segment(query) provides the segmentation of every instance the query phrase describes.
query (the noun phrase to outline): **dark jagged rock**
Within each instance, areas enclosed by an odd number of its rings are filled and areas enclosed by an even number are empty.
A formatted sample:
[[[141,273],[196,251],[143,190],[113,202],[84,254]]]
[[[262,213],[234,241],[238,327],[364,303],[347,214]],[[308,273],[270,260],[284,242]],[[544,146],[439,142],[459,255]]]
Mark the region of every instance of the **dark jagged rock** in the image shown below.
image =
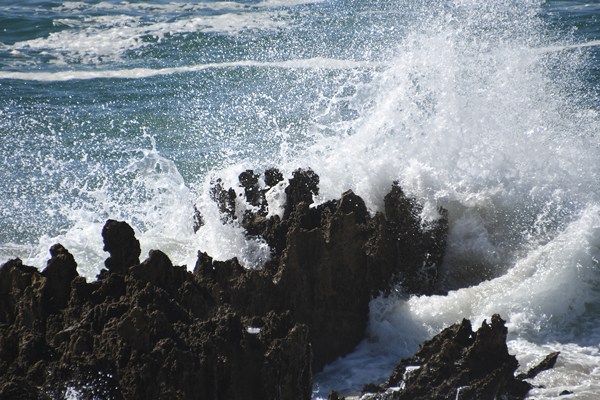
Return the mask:
[[[243,314],[248,316],[265,315],[274,310],[282,312],[287,311],[276,304],[281,301],[275,285],[267,270],[245,270],[236,259],[224,261],[215,261],[205,253],[200,253],[194,271],[200,281],[221,304],[228,304]]]
[[[289,185],[286,187],[285,192],[287,197],[284,214],[284,218],[287,218],[301,202],[309,205],[313,203],[313,196],[318,195],[319,191],[318,185],[320,180],[318,175],[311,169],[299,169],[294,171],[291,179],[289,179]]]
[[[223,216],[223,221],[226,222],[230,220],[235,219],[236,199],[236,192],[231,188],[225,190],[222,183],[222,181],[219,177],[212,185],[210,192],[210,196],[217,205],[220,211]]]
[[[355,218],[357,223],[361,224],[365,224],[369,216],[366,206],[364,202],[360,197],[354,194],[350,189],[342,194],[337,206],[340,212],[347,214],[354,213]]]
[[[148,282],[169,292],[173,292],[183,285],[187,277],[188,272],[186,267],[173,266],[167,255],[158,250],[150,250],[148,258],[142,263],[131,268],[131,275],[141,281]]]
[[[397,254],[396,261],[403,265],[399,267],[403,272],[402,281],[406,287],[410,287],[415,294],[432,294],[435,290],[438,269],[445,250],[448,227],[447,223],[447,211],[441,208],[439,211],[441,218],[423,229],[420,215],[423,208],[415,200],[407,197],[399,186],[397,181],[393,183],[392,190],[384,197],[385,215],[388,221],[387,228],[390,236],[396,241]]]
[[[0,399],[64,398],[69,390],[76,392],[81,399],[105,398],[110,399],[200,398],[223,399],[310,399],[312,376],[312,359],[307,327],[296,322],[289,314],[272,312],[251,317],[238,312],[207,283],[235,276],[239,279],[246,275],[243,269],[223,272],[224,268],[210,266],[210,279],[203,281],[183,267],[174,266],[164,253],[153,249],[145,261],[125,268],[113,268],[129,264],[125,261],[116,264],[106,263],[112,268],[90,284],[76,274],[74,258],[61,245],[52,246],[50,262],[43,272],[14,260],[0,266]],[[129,231],[111,221],[108,229],[103,230],[106,248],[110,250],[112,261],[130,260],[139,245],[134,238],[126,236],[134,251],[126,252],[114,245],[112,233]]]
[[[203,218],[201,213],[196,206],[195,204],[194,206],[193,221],[193,229],[195,233],[203,226],[204,226],[205,222]]]
[[[147,259],[140,263],[140,245],[130,225],[109,219],[103,229],[104,249],[111,254],[97,280],[89,283],[77,274],[75,259],[60,245],[53,246],[47,267],[42,273],[13,259],[0,268],[0,392],[22,397],[32,393],[61,399],[70,387],[82,398],[140,399],[153,398],[267,399],[310,399],[312,371],[349,352],[362,340],[368,318],[369,300],[400,282],[407,293],[434,292],[437,267],[442,261],[448,222],[443,210],[439,221],[423,223],[419,204],[405,196],[396,184],[385,200],[385,213],[370,214],[361,198],[349,190],[339,198],[313,207],[313,199],[318,193],[319,177],[311,170],[296,170],[288,182],[284,215],[266,218],[264,192],[284,179],[278,170],[267,170],[264,177],[265,188],[258,187],[259,176],[248,170],[239,177],[248,203],[261,205],[245,214],[242,221],[236,220],[236,192],[216,180],[210,194],[227,222],[243,225],[249,235],[264,239],[272,249],[272,256],[262,269],[245,270],[236,259],[218,261],[200,252],[193,274],[173,264],[166,254],[152,249]],[[15,392],[18,382],[28,382],[21,392]]]
[[[139,263],[139,258],[141,251],[139,242],[135,237],[133,230],[127,223],[113,220],[108,220],[102,230],[102,236],[104,240],[104,246],[103,250],[109,252],[110,256],[105,262],[106,268],[111,272],[125,273],[128,268]]]
[[[70,297],[71,284],[72,280],[79,276],[77,272],[77,265],[73,256],[60,244],[56,244],[50,248],[51,259],[48,262],[46,267],[41,274],[47,278],[46,282],[44,286],[44,291],[42,301],[44,304],[57,310],[65,308]]]
[[[259,212],[247,212],[241,222],[249,236],[263,238],[272,249],[272,257],[263,270],[230,276],[218,283],[221,298],[226,299],[247,314],[264,314],[270,310],[291,310],[295,319],[309,327],[309,335],[314,351],[314,368],[318,370],[334,359],[351,351],[363,339],[368,317],[368,305],[373,296],[388,291],[397,283],[401,283],[408,293],[430,293],[435,290],[438,266],[442,263],[448,226],[445,211],[440,208],[441,220],[425,223],[421,219],[421,206],[413,199],[406,197],[398,185],[394,184],[385,199],[385,213],[370,215],[363,200],[351,191],[344,192],[339,200],[334,200],[312,207],[313,197],[318,194],[319,177],[310,169],[294,171],[285,190],[287,198],[283,219],[276,216],[269,218]],[[229,271],[242,270],[239,265],[206,262],[203,255],[196,267],[199,276],[215,274],[212,270]],[[258,181],[258,176],[246,170],[240,177],[253,182]],[[247,294],[251,287],[253,293],[262,293],[254,298]],[[271,185],[276,182],[265,178]]]
[[[257,207],[261,205],[264,201],[264,197],[263,193],[260,189],[259,182],[259,175],[254,173],[254,171],[250,170],[246,170],[239,175],[239,181],[241,185],[244,189],[244,194],[247,202],[253,206]]]
[[[533,367],[524,374],[520,374],[516,377],[519,379],[532,379],[536,377],[540,372],[553,368],[559,356],[560,352],[552,352],[545,357],[540,363]]]
[[[368,398],[374,400],[405,400],[467,399],[490,400],[502,398],[507,399],[523,399],[531,388],[530,384],[524,381],[525,375],[514,376],[518,364],[516,358],[508,353],[506,342],[507,329],[503,320],[497,315],[493,315],[489,325],[485,320],[476,332],[472,331],[470,321],[466,320],[445,329],[432,339],[421,344],[419,351],[413,357],[401,361],[385,384],[368,391],[372,393]],[[553,353],[547,359],[556,359],[557,354]],[[548,367],[554,362],[545,362],[543,366]]]
[[[333,391],[328,394],[328,400],[344,400],[344,397],[340,396],[336,391]]]
[[[31,385],[31,383],[26,380],[22,378],[15,378],[1,384],[0,385],[0,400],[28,400],[44,398],[35,387]]]
[[[279,183],[280,182],[284,180],[283,174],[277,169],[275,168],[271,168],[264,171],[264,179],[265,185],[269,188],[273,187]]]
[[[20,259],[14,259],[0,266],[0,306],[0,328],[15,326],[23,326],[30,329],[35,329],[44,323],[44,310],[41,301],[41,289],[45,281],[43,277],[36,268],[24,265]],[[0,346],[0,353],[6,353],[8,348],[5,346]],[[18,348],[12,352],[8,352],[16,357],[18,354]],[[8,338],[2,335],[3,340]],[[2,371],[0,368],[0,376]]]

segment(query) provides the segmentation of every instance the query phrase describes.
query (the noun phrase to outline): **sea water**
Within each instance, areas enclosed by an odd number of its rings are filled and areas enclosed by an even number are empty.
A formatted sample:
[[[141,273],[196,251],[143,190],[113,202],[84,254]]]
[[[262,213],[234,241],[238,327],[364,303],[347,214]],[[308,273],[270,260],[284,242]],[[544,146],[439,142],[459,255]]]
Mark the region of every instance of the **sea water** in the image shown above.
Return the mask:
[[[216,177],[235,188],[239,172],[278,166],[288,177],[297,167],[311,167],[321,176],[319,203],[351,189],[364,198],[370,211],[382,210],[382,199],[395,181],[423,204],[423,219],[436,219],[439,205],[449,210],[450,230],[441,283],[448,296],[407,296],[400,287],[394,295],[372,300],[367,338],[352,353],[336,361],[315,377],[314,398],[325,397],[330,389],[354,394],[367,382],[384,380],[399,359],[411,355],[421,342],[448,325],[469,317],[476,327],[496,312],[508,321],[509,347],[525,371],[552,351],[562,351],[555,368],[533,379],[532,399],[554,398],[566,389],[573,393],[567,398],[596,399],[600,394],[600,1],[467,0],[359,0],[174,1],[0,1],[0,263],[19,256],[28,264],[43,268],[51,245],[59,241],[75,255],[81,275],[93,280],[103,264],[101,229],[107,217],[131,223],[146,255],[148,249],[162,249],[176,263],[193,268],[198,249],[218,259],[238,257],[246,268],[259,268],[271,252],[264,241],[246,238],[241,226],[223,223],[207,191]],[[285,199],[282,185],[269,192],[271,214],[279,214]],[[196,233],[193,228],[194,207],[201,211],[206,224]]]

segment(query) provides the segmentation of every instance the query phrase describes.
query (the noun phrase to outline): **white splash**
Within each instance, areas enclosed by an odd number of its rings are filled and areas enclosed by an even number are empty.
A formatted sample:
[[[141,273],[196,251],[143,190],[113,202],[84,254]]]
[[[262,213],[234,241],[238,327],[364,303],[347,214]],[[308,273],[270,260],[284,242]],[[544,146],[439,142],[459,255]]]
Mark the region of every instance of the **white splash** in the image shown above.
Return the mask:
[[[438,206],[449,209],[450,229],[447,257],[442,268],[450,293],[446,296],[377,298],[372,303],[368,338],[351,354],[330,365],[317,377],[318,397],[326,395],[329,389],[356,391],[367,382],[385,379],[398,359],[412,355],[420,342],[463,318],[470,318],[475,327],[496,312],[509,322],[509,347],[518,351],[522,364],[532,366],[542,351],[560,350],[564,353],[555,371],[539,375],[535,382],[548,388],[535,391],[536,398],[548,398],[567,388],[583,399],[590,393],[598,396],[597,370],[600,334],[588,321],[597,321],[600,288],[600,192],[598,185],[600,174],[598,135],[600,124],[598,110],[570,88],[575,78],[587,64],[584,50],[599,43],[567,43],[546,36],[538,2],[495,2],[457,1],[434,3],[401,43],[389,67],[357,93],[353,105],[361,116],[349,131],[317,142],[302,161],[314,167],[321,178],[322,198],[333,198],[349,187],[364,198],[370,209],[382,209],[381,200],[393,180],[398,180],[405,191],[425,203],[424,217],[433,217]]]

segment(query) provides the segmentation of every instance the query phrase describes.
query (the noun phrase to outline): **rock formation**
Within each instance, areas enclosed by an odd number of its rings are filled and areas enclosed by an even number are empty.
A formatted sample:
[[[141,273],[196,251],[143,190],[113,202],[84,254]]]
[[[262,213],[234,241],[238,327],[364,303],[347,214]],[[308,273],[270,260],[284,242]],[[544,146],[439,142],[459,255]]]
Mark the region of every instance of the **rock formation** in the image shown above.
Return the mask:
[[[197,278],[183,267],[173,266],[167,256],[159,251],[152,251],[144,262],[133,265],[119,264],[122,273],[103,271],[96,282],[88,283],[76,273],[73,257],[60,244],[52,247],[52,257],[43,272],[14,260],[2,265],[0,272],[0,399],[57,399],[76,392],[79,399],[178,399],[200,398],[223,399],[309,399],[311,391],[311,353],[307,326],[294,322],[288,313],[245,317],[227,304],[219,304]],[[105,228],[105,243],[120,236],[126,243],[135,243],[134,235],[121,236]],[[108,260],[133,260],[118,249]]]
[[[287,183],[284,216],[267,217],[266,191],[284,180],[279,170],[266,170],[262,188],[259,175],[249,170],[240,175],[240,186],[250,207],[240,220],[236,207],[236,191],[217,180],[210,194],[219,207],[225,222],[244,225],[249,236],[260,236],[272,247],[272,257],[262,269],[246,270],[235,259],[219,262],[200,252],[193,274],[184,266],[174,266],[166,254],[155,249],[140,263],[140,245],[130,225],[109,219],[102,231],[104,249],[110,254],[96,281],[88,282],[78,274],[73,256],[61,245],[52,246],[48,263],[42,272],[15,259],[0,266],[0,399],[61,398],[76,392],[80,398],[133,399],[177,398],[234,399],[310,399],[312,387],[312,371],[351,351],[363,337],[368,317],[368,304],[372,297],[399,284],[408,293],[433,293],[436,289],[437,266],[442,263],[448,222],[443,209],[438,221],[424,223],[420,218],[420,206],[394,184],[385,199],[385,213],[370,214],[361,198],[349,190],[339,198],[314,207],[313,198],[318,192],[319,177],[311,170],[296,170]],[[201,229],[203,218],[197,211],[194,216],[195,228]]]
[[[489,324],[485,321],[477,331],[473,333],[470,321],[464,320],[445,329],[432,339],[421,344],[419,351],[412,357],[401,361],[394,370],[387,382],[382,385],[368,385],[362,390],[366,393],[362,398],[366,400],[413,400],[472,399],[485,400],[504,399],[511,400],[523,399],[531,388],[530,384],[524,380],[535,377],[538,373],[553,366],[559,353],[552,353],[538,365],[526,373],[515,376],[518,363],[515,357],[509,354],[506,344],[507,329],[503,320],[497,315],[493,315]],[[335,392],[330,397],[340,398]]]
[[[435,291],[438,266],[442,263],[448,226],[446,211],[440,208],[440,220],[425,223],[420,219],[421,207],[415,200],[407,197],[396,182],[384,200],[386,212],[370,215],[363,200],[351,191],[343,193],[340,199],[313,206],[313,199],[318,193],[319,177],[311,169],[294,171],[285,190],[287,200],[282,219],[276,216],[266,219],[264,209],[245,213],[242,224],[250,236],[261,236],[272,249],[272,258],[262,271],[244,271],[234,259],[224,263],[214,263],[207,254],[199,257],[195,272],[201,276],[215,276],[214,269],[229,277],[219,281],[219,289],[242,313],[263,315],[270,310],[281,312],[289,309],[295,320],[308,326],[314,357],[314,369],[319,370],[327,363],[351,351],[363,339],[368,317],[368,305],[373,296],[390,289],[394,284],[401,284],[407,293],[430,294]],[[251,171],[244,171],[239,180],[250,205],[265,205],[265,193],[258,188],[258,176]],[[229,204],[220,210],[228,219],[236,214],[234,202],[221,202],[222,197],[229,198],[233,189],[225,190],[218,180],[213,191],[221,194],[214,197],[217,204]],[[273,169],[264,174],[269,187],[280,182],[281,174]],[[231,279],[240,276],[244,284],[230,285]],[[238,290],[252,286],[252,291]]]

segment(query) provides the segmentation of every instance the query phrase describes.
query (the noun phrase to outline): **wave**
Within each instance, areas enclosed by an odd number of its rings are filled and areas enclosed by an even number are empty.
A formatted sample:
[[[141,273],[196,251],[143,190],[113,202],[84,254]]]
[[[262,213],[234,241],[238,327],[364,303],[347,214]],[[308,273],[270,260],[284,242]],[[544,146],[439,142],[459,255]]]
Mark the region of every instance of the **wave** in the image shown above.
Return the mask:
[[[586,313],[587,304],[598,304],[600,276],[598,261],[600,257],[600,207],[591,207],[564,231],[548,244],[532,250],[503,276],[474,286],[450,292],[447,296],[427,296],[406,298],[401,296],[381,297],[371,303],[371,317],[369,339],[361,344],[353,354],[330,365],[318,379],[325,394],[329,388],[346,389],[355,388],[386,376],[398,360],[414,353],[420,342],[429,338],[444,328],[464,318],[471,319],[475,327],[495,312],[509,320],[509,348],[519,356],[522,370],[526,370],[547,351],[561,351],[563,359],[554,373],[562,374],[562,379],[575,381],[581,370],[585,370],[589,375],[579,383],[579,392],[599,377],[593,358],[599,356],[598,349],[588,348],[599,336],[582,340],[573,336],[573,328]],[[538,389],[536,395],[558,395],[556,387],[548,390]],[[596,355],[587,360],[578,356],[591,351]],[[539,378],[546,386],[552,378],[545,375]]]
[[[45,36],[18,42],[4,47],[12,54],[18,56],[17,62],[23,62],[22,58],[29,54],[35,57],[44,56],[53,64],[63,65],[72,63],[97,64],[120,61],[126,53],[151,46],[173,36],[200,33],[215,33],[231,36],[250,31],[270,31],[283,29],[292,26],[290,13],[293,7],[319,2],[315,0],[272,0],[251,4],[235,2],[177,3],[158,4],[122,2],[117,3],[103,2],[92,4],[81,2],[67,2],[52,8],[50,12],[53,26],[61,29],[51,31]],[[43,15],[48,14],[48,10],[37,9]],[[30,14],[33,10],[25,8],[22,12]]]
[[[349,187],[364,198],[370,210],[382,210],[381,199],[387,186],[396,179],[407,192],[424,202],[424,217],[434,218],[439,205],[449,209],[450,227],[447,252],[442,270],[448,296],[409,297],[402,294],[377,299],[371,303],[371,318],[368,338],[351,354],[327,367],[316,379],[317,399],[332,389],[351,392],[367,382],[384,380],[398,359],[411,355],[420,343],[445,326],[469,317],[476,325],[496,312],[508,321],[510,350],[517,349],[524,370],[544,348],[565,352],[557,373],[540,375],[534,383],[547,387],[536,391],[536,398],[552,398],[566,388],[590,399],[600,392],[596,383],[598,351],[589,346],[600,338],[597,328],[600,281],[600,193],[597,182],[600,175],[598,133],[600,115],[592,94],[582,93],[580,83],[593,60],[588,54],[600,45],[598,40],[576,43],[550,31],[541,18],[539,1],[485,2],[467,1],[435,2],[410,29],[385,69],[375,74],[373,81],[357,92],[352,104],[360,116],[346,134],[317,140],[304,159],[321,176],[322,198],[331,198]]]
[[[7,79],[51,82],[56,81],[83,80],[90,79],[138,79],[164,75],[197,72],[209,69],[238,68],[272,68],[295,69],[320,69],[331,70],[381,67],[383,64],[378,62],[320,58],[312,58],[270,62],[248,60],[218,63],[212,63],[154,69],[148,68],[137,68],[114,70],[107,70],[40,72],[0,72],[0,79]]]
[[[78,70],[46,72],[0,71],[0,79],[7,79],[52,82],[75,80],[104,79],[137,79],[165,75],[196,72],[211,69],[255,67],[260,68],[309,69],[339,70],[344,69],[360,69],[364,68],[373,69],[389,67],[389,62],[379,61],[369,61],[342,59],[332,59],[316,57],[308,59],[296,59],[270,62],[251,60],[247,60],[217,63],[210,63],[176,67],[156,68],[134,68],[111,70]],[[559,52],[576,49],[600,46],[600,40],[583,43],[553,46],[531,49],[532,52],[545,53]]]

